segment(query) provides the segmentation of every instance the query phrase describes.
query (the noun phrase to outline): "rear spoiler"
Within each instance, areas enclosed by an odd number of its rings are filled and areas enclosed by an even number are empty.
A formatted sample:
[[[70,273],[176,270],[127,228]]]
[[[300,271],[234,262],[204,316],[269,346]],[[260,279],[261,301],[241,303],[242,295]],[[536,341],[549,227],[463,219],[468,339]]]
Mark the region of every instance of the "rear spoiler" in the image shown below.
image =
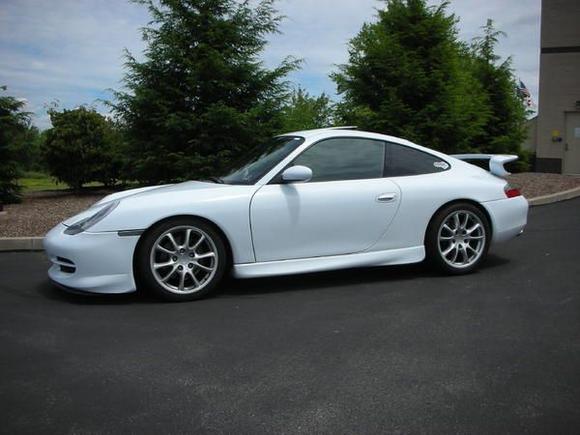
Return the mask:
[[[501,177],[505,177],[511,174],[504,168],[504,164],[518,160],[518,155],[505,155],[483,154],[456,154],[450,156],[460,160],[489,160],[489,171],[494,175]]]

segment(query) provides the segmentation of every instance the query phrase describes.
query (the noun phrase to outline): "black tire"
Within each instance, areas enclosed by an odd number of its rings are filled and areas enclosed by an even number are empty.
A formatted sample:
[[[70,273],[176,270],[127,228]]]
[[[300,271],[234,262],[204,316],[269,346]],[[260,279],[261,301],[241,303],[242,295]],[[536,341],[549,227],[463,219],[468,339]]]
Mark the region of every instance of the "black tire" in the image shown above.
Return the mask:
[[[425,239],[426,257],[427,262],[435,269],[446,274],[456,275],[467,274],[472,272],[477,269],[486,258],[492,235],[490,223],[485,213],[477,206],[471,203],[463,202],[459,202],[447,206],[438,211],[431,220],[428,226]],[[481,251],[476,259],[475,253],[473,262],[464,266],[453,266],[450,262],[450,257],[446,259],[440,249],[439,233],[443,223],[455,216],[459,212],[465,212],[465,217],[470,213],[477,216],[483,228],[484,239],[482,239]],[[459,234],[459,237],[467,237],[460,242],[467,242],[471,244],[476,243],[476,248],[480,247],[479,242],[475,240],[469,241],[469,235]],[[457,242],[451,239],[448,246],[453,249],[450,245]],[[471,224],[479,223],[474,217]],[[449,232],[449,237],[454,238],[453,233]],[[467,254],[467,249],[463,248],[458,251],[465,251]]]
[[[135,279],[139,288],[148,291],[154,295],[168,301],[189,301],[203,298],[216,291],[229,266],[228,250],[221,235],[212,225],[201,219],[190,217],[176,217],[164,221],[148,230],[142,237],[136,251],[135,262]],[[196,250],[184,246],[187,229],[193,229],[189,234],[197,235],[201,239],[202,234],[206,240],[201,242],[210,248],[206,253],[201,255],[207,255],[215,249],[215,254],[212,258],[204,259],[190,258]],[[171,240],[167,239],[166,246],[170,249],[175,249],[175,254],[167,254],[155,247],[160,243],[160,237],[172,230],[172,235],[179,246],[184,249],[171,248]],[[199,289],[186,290],[180,291],[177,284],[172,284],[177,278],[178,282],[182,273],[185,277],[185,284],[190,284],[195,287],[198,278],[192,274],[200,275],[206,273],[208,279],[199,282]],[[169,265],[158,268],[159,272],[154,272],[153,263],[157,263],[159,256],[167,255],[167,263],[173,262]],[[161,272],[174,274],[165,284],[161,284]],[[213,266],[214,271],[210,273],[200,268]],[[183,231],[183,240],[177,238]],[[174,267],[182,267],[177,271]],[[155,248],[155,254],[151,253]],[[200,250],[205,245],[201,245]]]

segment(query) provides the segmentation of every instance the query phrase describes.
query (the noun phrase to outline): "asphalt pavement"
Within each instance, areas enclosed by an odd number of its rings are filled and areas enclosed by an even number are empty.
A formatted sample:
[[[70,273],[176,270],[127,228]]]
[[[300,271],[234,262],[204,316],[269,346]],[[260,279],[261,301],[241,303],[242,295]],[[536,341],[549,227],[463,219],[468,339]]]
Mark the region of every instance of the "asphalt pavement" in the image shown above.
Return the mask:
[[[0,432],[5,433],[362,433],[579,433],[580,426],[580,199],[533,208],[525,235],[493,249],[484,267],[472,276],[439,277],[420,265],[353,270],[288,277],[230,282],[218,297],[191,303],[163,303],[136,295],[101,297],[71,295],[51,287],[46,278],[48,264],[42,253],[2,253],[0,262]]]

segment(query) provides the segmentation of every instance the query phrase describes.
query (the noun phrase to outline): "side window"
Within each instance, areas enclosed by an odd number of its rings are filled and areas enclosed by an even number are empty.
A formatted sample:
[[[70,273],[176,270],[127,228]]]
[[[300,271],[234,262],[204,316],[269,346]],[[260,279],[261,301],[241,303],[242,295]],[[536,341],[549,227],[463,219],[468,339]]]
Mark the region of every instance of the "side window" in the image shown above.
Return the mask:
[[[347,180],[381,178],[383,175],[386,144],[381,141],[357,138],[337,138],[322,141],[307,149],[294,160],[293,165],[303,165],[309,167],[313,172],[312,182]]]
[[[389,143],[386,164],[385,176],[390,177],[426,174],[445,171],[449,168],[449,164],[443,160],[433,155],[417,150],[413,148],[397,144]]]

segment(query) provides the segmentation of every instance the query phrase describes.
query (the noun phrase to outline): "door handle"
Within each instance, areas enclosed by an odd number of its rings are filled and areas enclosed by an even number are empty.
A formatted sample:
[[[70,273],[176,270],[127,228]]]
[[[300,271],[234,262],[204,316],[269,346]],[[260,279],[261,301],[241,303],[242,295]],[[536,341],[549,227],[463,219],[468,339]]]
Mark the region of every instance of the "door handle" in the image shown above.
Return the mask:
[[[377,196],[376,200],[379,202],[391,202],[395,200],[396,198],[396,193],[384,193]]]

